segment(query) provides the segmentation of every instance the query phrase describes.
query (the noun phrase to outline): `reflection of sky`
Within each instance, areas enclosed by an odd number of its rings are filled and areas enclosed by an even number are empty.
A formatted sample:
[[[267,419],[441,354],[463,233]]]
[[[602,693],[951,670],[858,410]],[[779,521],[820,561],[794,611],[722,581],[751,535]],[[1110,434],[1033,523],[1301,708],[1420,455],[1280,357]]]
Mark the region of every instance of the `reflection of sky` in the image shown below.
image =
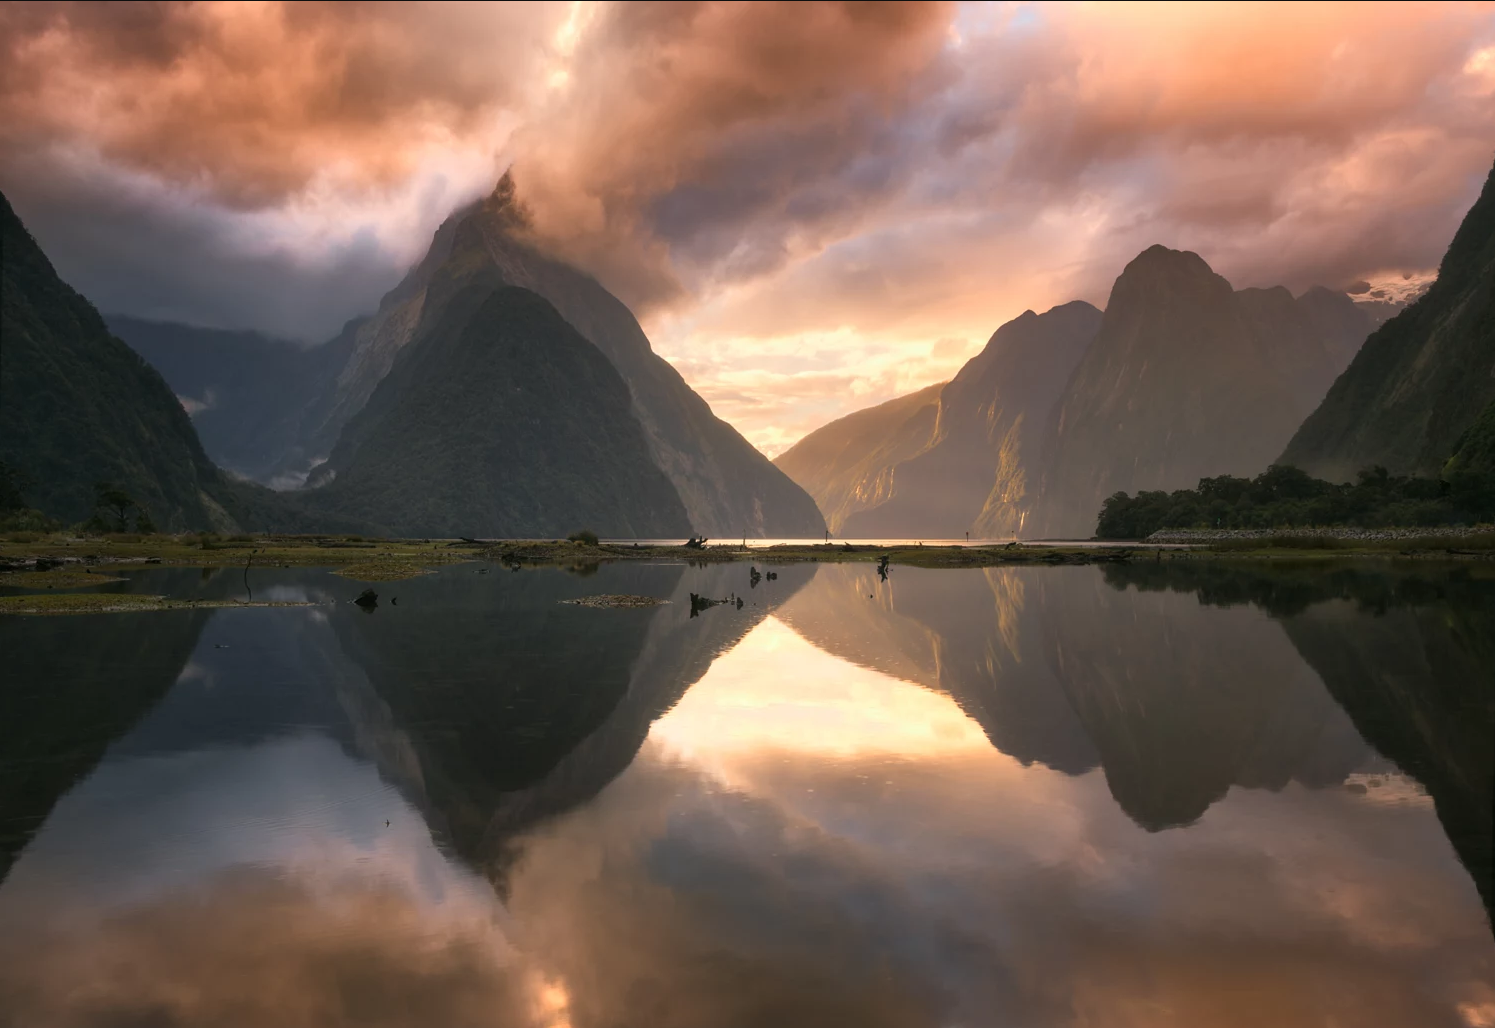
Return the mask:
[[[349,669],[302,662],[334,646],[329,629],[300,611],[216,613],[172,696],[59,804],[0,888],[0,1008],[32,1024],[397,1025],[813,1025],[1430,1026],[1495,1024],[1495,954],[1475,894],[1424,797],[1398,780],[1360,788],[1233,789],[1190,828],[1146,833],[1117,808],[1100,770],[1075,777],[1005,756],[947,696],[828,654],[772,615],[755,628],[656,723],[634,764],[596,798],[524,839],[500,904],[491,886],[438,849],[419,811],[358,752],[379,744],[380,721],[367,716],[351,732],[331,720],[363,710],[344,697],[341,716],[305,698],[315,677]],[[204,744],[202,725],[242,723],[237,732]]]
[[[489,883],[440,851],[419,811],[366,760],[353,756],[334,717],[338,706],[315,700],[325,675],[353,682],[355,668],[310,660],[336,652],[329,626],[301,611],[219,611],[214,615],[170,696],[58,803],[0,885],[0,1024],[90,1025],[104,1023],[333,1025],[342,1024],[475,1023],[473,1010],[505,1011],[519,1019],[544,997],[544,983],[531,982],[514,968],[504,912]]]
[[[396,883],[427,908],[492,899],[486,884],[451,864],[436,848],[422,818],[369,764],[350,758],[337,743],[319,734],[300,732],[246,747],[230,746],[121,760],[106,766],[61,800],[15,867],[0,896],[102,908],[152,902],[172,892],[194,888],[235,866],[259,867],[306,882],[352,876]]]
[[[950,699],[829,656],[771,617],[716,663],[675,709],[656,723],[638,761],[592,805],[537,833],[513,878],[511,904],[522,949],[568,986],[574,1011],[603,1023],[630,998],[665,981],[679,1015],[655,1023],[754,1023],[750,1011],[821,1012],[830,1024],[1471,1025],[1495,1014],[1495,956],[1476,896],[1428,805],[1342,789],[1232,790],[1193,827],[1149,834],[1117,810],[1100,771],[1077,777],[1019,763],[995,750]]]

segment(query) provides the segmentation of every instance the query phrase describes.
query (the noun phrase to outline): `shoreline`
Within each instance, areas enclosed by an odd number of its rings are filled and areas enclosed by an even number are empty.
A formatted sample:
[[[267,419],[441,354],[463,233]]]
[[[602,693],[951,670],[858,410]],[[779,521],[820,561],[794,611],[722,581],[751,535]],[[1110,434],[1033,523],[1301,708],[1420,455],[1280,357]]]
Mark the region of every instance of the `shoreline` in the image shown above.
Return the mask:
[[[280,536],[236,536],[226,540],[196,536],[43,537],[21,540],[0,540],[0,584],[20,585],[19,576],[53,575],[77,577],[85,567],[281,567],[314,566],[344,569],[350,578],[373,581],[422,573],[455,563],[488,561],[507,566],[571,566],[631,560],[715,563],[752,560],[766,564],[859,562],[934,568],[988,567],[1018,565],[1055,566],[1195,560],[1312,560],[1358,558],[1421,560],[1495,560],[1495,533],[1487,529],[1434,533],[1413,529],[1378,530],[1352,529],[1331,532],[1312,530],[1255,531],[1247,530],[1156,534],[1144,542],[1088,541],[983,545],[885,545],[844,542],[758,546],[724,543],[701,547],[608,543],[591,545],[560,540],[386,539]]]

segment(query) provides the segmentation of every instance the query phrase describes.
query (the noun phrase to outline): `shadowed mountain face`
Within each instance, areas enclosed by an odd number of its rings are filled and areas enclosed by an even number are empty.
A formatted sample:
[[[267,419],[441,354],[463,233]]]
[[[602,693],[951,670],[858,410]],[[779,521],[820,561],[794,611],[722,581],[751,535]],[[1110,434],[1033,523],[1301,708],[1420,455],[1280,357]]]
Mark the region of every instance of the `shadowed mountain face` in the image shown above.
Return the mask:
[[[111,333],[90,302],[63,283],[6,200],[0,195],[0,254],[3,258],[3,283],[0,288],[0,337],[4,337],[0,366],[0,458],[32,479],[25,498],[32,505],[63,521],[83,521],[93,510],[95,482],[109,482],[121,487],[148,511],[156,526],[163,529],[207,528],[230,520],[210,493],[221,493],[226,483],[203,451],[187,414],[160,375]]]
[[[305,465],[313,455],[300,449],[304,421],[311,416],[311,408],[330,385],[347,360],[352,338],[343,335],[326,346],[310,347],[252,332],[219,330],[112,315],[106,319],[110,329],[158,371],[187,408],[207,455],[222,467],[268,485],[293,485],[294,479],[276,480],[276,472],[286,466]]]
[[[312,433],[309,448],[329,446],[369,398],[407,344],[427,338],[429,328],[444,321],[443,304],[461,292],[460,286],[480,275],[490,282],[521,287],[546,298],[572,327],[606,356],[629,387],[633,416],[641,427],[653,462],[671,481],[695,530],[714,536],[815,537],[825,528],[814,501],[711,410],[666,361],[654,354],[644,333],[627,307],[590,277],[541,253],[526,241],[523,214],[515,205],[512,183],[506,176],[492,196],[452,216],[437,232],[427,256],[383,302],[377,315],[349,330],[353,336],[351,357],[321,408],[328,412]],[[333,467],[312,476],[311,485],[327,481]]]
[[[337,475],[330,484],[304,494],[305,502],[317,508],[371,517],[400,535],[547,537],[585,526],[608,536],[683,536],[692,528],[673,485],[651,460],[647,442],[632,412],[627,385],[604,356],[539,296],[522,288],[494,286],[480,275],[439,307],[441,316],[418,344],[401,353],[366,405],[347,425],[328,466]]]
[[[1493,169],[1478,200],[1467,214],[1442,261],[1437,280],[1420,299],[1376,330],[1283,451],[1281,460],[1323,478],[1347,482],[1362,468],[1380,464],[1395,474],[1437,474],[1454,450],[1460,437],[1495,398],[1495,173]]]
[[[1453,480],[1462,472],[1481,473],[1487,475],[1495,474],[1495,401],[1492,401],[1460,439],[1452,456],[1445,467],[1445,476]]]
[[[887,502],[893,494],[893,469],[905,460],[925,450],[932,439],[939,408],[939,398],[944,382],[838,419],[811,433],[775,459],[774,463],[813,497],[832,532],[841,536],[848,517]]]
[[[843,534],[852,537],[877,538],[924,536],[955,539],[968,531],[975,537],[996,538],[1022,532],[1036,502],[1044,436],[1053,406],[1098,329],[1102,313],[1087,303],[1074,301],[1037,316],[1031,310],[996,331],[983,351],[966,364],[941,394],[936,427],[930,447],[892,469],[893,493],[885,503],[849,518]]]
[[[161,375],[115,335],[88,301],[63,283],[5,200],[0,195],[0,250],[3,254],[3,283],[0,287],[0,459],[30,479],[23,489],[25,502],[65,522],[84,521],[94,510],[96,483],[117,485],[140,506],[160,530],[370,531],[374,526],[360,513],[350,517],[309,512],[300,503],[253,484],[232,479],[210,461],[183,406]]]
[[[1337,308],[1315,292],[1295,301],[1284,289],[1235,291],[1196,254],[1154,246],[1132,261],[1117,280],[1095,341],[1080,362],[1058,404],[1044,474],[1038,534],[1067,537],[1090,536],[1102,501],[1117,491],[1192,489],[1200,478],[1225,474],[1252,475],[1268,466],[1339,369],[1342,360],[1371,326],[1368,317],[1346,298]]]

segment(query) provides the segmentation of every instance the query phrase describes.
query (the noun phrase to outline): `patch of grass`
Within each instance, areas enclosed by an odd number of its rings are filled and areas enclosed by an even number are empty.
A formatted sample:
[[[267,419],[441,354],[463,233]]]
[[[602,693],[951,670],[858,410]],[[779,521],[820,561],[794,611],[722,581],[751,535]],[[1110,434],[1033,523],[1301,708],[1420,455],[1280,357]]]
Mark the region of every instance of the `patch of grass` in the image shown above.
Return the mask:
[[[77,614],[85,614],[237,607],[299,607],[313,605],[301,602],[285,602],[221,600],[190,600],[172,599],[156,595],[116,593],[47,593],[0,597],[0,614],[43,616]]]
[[[639,595],[623,594],[598,594],[559,601],[564,604],[603,609],[624,609],[647,608],[670,603],[670,600]]]
[[[353,580],[370,582],[402,580],[430,573],[433,569],[412,561],[395,558],[385,558],[376,560],[363,561],[340,568],[333,573]]]
[[[8,586],[32,589],[72,589],[86,587],[93,587],[103,584],[122,581],[123,579],[113,576],[67,568],[44,571],[13,572],[0,574],[0,586]]]
[[[123,561],[158,561],[164,564],[197,566],[242,565],[251,560],[255,567],[283,565],[322,566],[371,562],[389,558],[409,560],[429,565],[469,559],[484,547],[460,542],[397,539],[350,543],[340,536],[312,535],[261,535],[237,537],[249,541],[228,541],[211,533],[145,536],[129,542],[117,536],[82,536],[59,532],[0,541],[0,558],[75,557]],[[567,544],[574,559],[575,548]]]

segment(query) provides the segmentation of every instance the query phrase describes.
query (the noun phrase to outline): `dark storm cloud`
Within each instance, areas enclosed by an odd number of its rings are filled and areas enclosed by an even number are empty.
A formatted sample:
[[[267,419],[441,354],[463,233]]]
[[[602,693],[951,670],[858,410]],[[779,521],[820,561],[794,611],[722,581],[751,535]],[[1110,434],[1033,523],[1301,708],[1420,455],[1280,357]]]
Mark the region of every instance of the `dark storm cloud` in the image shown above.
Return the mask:
[[[21,180],[20,190],[8,189],[26,226],[44,245],[60,275],[105,313],[125,312],[141,317],[223,328],[251,326],[271,334],[315,343],[330,339],[352,313],[372,310],[403,273],[403,264],[372,238],[355,236],[336,251],[307,262],[281,248],[259,252],[246,248],[240,226],[217,210],[177,204],[165,197],[143,196],[120,190],[118,181],[109,175],[61,177],[54,170]]]
[[[1334,285],[1433,267],[1488,169],[1495,145],[1495,6],[1486,3],[1351,5],[635,4],[596,5],[9,5],[0,9],[0,183],[67,275],[104,307],[257,327],[317,339],[362,310],[421,252],[442,215],[488,187],[510,162],[541,240],[583,265],[643,314],[670,357],[731,371],[757,339],[821,332],[880,336],[888,360],[845,371],[835,395],[866,403],[949,376],[954,363],[930,363],[926,381],[888,373],[941,338],[965,340],[968,351],[1015,314],[1081,297],[1101,303],[1125,261],[1153,242],[1197,251],[1236,285]],[[761,442],[771,423],[804,421],[770,401],[743,430]],[[741,393],[746,382],[692,380],[702,388]],[[769,380],[749,389],[772,402]]]

